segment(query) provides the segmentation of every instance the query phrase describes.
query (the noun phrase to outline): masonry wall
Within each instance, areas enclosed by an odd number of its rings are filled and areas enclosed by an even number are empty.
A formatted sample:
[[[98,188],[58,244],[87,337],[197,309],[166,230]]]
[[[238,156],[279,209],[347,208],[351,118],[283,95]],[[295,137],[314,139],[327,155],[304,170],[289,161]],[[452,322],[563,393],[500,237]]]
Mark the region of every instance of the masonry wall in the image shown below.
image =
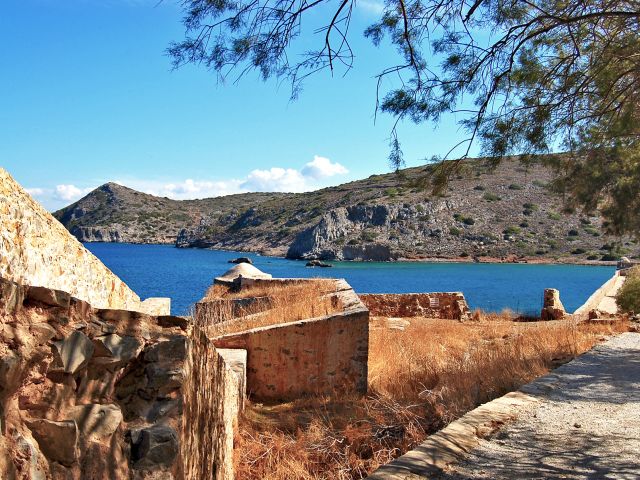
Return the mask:
[[[314,319],[265,327],[220,337],[213,340],[216,348],[237,348],[247,350],[247,394],[259,401],[291,400],[301,396],[320,393],[363,394],[367,392],[369,315],[366,309],[360,308],[352,311]]]
[[[201,332],[190,328],[191,319],[185,317],[155,316],[133,311],[96,308],[61,291],[22,285],[0,278],[0,478],[6,480],[82,479],[101,480],[125,479],[140,480],[233,480],[233,437],[242,403],[242,356],[226,350],[228,363]]]
[[[156,314],[169,314],[169,299],[142,303],[138,296],[80,243],[48,212],[25,191],[4,169],[0,168],[0,276],[17,283],[45,287],[64,291],[79,299],[91,303],[94,307],[136,310]]]
[[[185,371],[185,380],[183,388],[184,407],[183,414],[183,428],[181,440],[181,455],[184,479],[232,480],[234,476],[233,461],[233,444],[234,432],[237,427],[238,414],[243,404],[243,392],[240,386],[244,380],[233,371],[206,336],[203,330],[195,325],[190,336],[189,351]]]
[[[468,319],[470,314],[469,308],[463,294],[459,292],[440,292],[436,293],[383,294],[363,294],[359,296],[361,300],[373,316],[396,317],[422,317],[464,320]]]

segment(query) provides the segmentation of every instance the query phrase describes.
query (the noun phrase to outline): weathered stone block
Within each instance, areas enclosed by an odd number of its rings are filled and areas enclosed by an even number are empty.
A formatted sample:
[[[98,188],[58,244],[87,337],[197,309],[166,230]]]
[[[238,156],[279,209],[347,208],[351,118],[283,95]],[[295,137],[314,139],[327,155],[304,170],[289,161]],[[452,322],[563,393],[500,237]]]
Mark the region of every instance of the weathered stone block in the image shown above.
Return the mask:
[[[44,419],[28,422],[28,425],[41,450],[49,460],[56,461],[65,466],[69,466],[75,463],[78,458],[78,446],[79,432],[76,422],[72,420],[62,421],[52,421]]]
[[[44,287],[40,287],[30,287],[27,292],[26,300],[40,303],[49,306],[65,308],[69,308],[71,303],[71,295],[65,292]]]
[[[560,292],[556,289],[544,289],[543,306],[541,312],[541,320],[555,320],[562,319],[566,314],[565,308],[560,300]]]
[[[96,441],[108,438],[116,431],[123,419],[122,413],[119,407],[114,404],[108,404],[104,405],[98,404],[88,404],[86,405],[78,405],[69,410],[68,415],[69,419],[75,421],[78,427],[81,437],[85,441]]]
[[[157,322],[159,326],[166,328],[177,327],[183,330],[187,330],[189,323],[190,317],[175,316],[169,315],[157,316]]]
[[[103,336],[95,337],[93,341],[95,348],[94,357],[100,357],[100,364],[120,364],[128,361],[137,356],[142,346],[141,342],[131,336],[121,336],[117,334],[109,334]]]
[[[23,304],[26,288],[19,285],[13,282],[0,278],[0,305],[2,305],[4,312],[10,314],[16,312]]]
[[[68,337],[61,341],[54,342],[54,347],[57,352],[56,367],[61,367],[63,372],[73,374],[82,368],[86,366],[94,352],[94,346],[91,340],[84,334],[78,331],[73,331]]]
[[[147,386],[145,390],[153,390],[157,397],[161,398],[167,396],[171,392],[181,387],[184,377],[184,373],[182,369],[176,368],[167,368],[152,362],[144,369],[147,377]]]
[[[56,336],[56,331],[47,323],[42,322],[30,326],[30,331],[39,345],[43,345]]]
[[[159,425],[154,426],[137,430],[130,431],[131,441],[131,460],[135,469],[156,469],[171,466],[174,462],[177,456],[179,448],[178,436],[175,430],[169,426]]]
[[[148,362],[171,361],[184,361],[186,357],[186,337],[182,336],[177,336],[169,340],[158,342],[158,343],[144,350],[144,359]]]

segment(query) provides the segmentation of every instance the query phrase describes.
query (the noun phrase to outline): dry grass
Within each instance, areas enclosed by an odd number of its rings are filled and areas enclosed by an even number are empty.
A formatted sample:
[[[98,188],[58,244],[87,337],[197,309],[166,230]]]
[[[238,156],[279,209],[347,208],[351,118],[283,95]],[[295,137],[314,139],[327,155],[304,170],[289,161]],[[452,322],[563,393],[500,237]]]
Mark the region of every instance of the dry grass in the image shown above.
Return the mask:
[[[359,479],[420,443],[427,436],[476,406],[515,389],[589,349],[606,335],[628,330],[624,321],[611,325],[577,325],[571,322],[519,323],[499,314],[470,323],[460,323],[449,320],[413,319],[404,331],[387,328],[384,318],[372,322],[369,359],[370,394],[365,398],[343,399],[339,402],[321,398],[306,399],[278,406],[249,405],[236,440],[236,476],[240,479],[282,480],[305,479]]]
[[[310,280],[290,283],[274,282],[263,282],[234,291],[221,285],[216,285],[209,290],[205,298],[213,302],[203,312],[200,320],[209,326],[209,336],[219,336],[251,329],[325,316],[342,310],[342,303],[336,295],[336,282],[323,280]],[[239,313],[234,311],[231,301],[241,299],[257,299],[257,301],[242,308]]]

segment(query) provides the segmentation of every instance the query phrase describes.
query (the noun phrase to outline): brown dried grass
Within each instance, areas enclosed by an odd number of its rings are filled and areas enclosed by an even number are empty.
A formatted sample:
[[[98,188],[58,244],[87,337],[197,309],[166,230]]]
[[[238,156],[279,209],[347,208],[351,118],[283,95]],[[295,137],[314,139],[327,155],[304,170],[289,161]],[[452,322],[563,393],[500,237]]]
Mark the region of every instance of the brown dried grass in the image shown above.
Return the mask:
[[[504,315],[477,316],[478,322],[460,323],[450,320],[412,319],[404,331],[386,328],[384,318],[373,321],[370,335],[369,374],[370,391],[368,397],[345,399],[311,398],[276,406],[249,405],[236,438],[235,460],[236,479],[284,480],[359,479],[417,445],[429,435],[478,405],[515,389],[589,349],[606,335],[628,330],[628,325],[623,321],[608,325],[578,325],[572,322],[519,323]]]
[[[239,292],[220,285],[215,285],[207,292],[206,299],[213,302],[204,310],[200,320],[209,326],[209,336],[218,336],[245,331],[256,328],[310,319],[329,315],[342,310],[342,303],[336,295],[336,285],[334,281],[318,280],[312,280],[286,283],[282,282],[260,282],[254,285],[243,287]],[[255,298],[264,300],[245,307],[239,315],[234,315],[231,303],[224,300],[248,299]]]

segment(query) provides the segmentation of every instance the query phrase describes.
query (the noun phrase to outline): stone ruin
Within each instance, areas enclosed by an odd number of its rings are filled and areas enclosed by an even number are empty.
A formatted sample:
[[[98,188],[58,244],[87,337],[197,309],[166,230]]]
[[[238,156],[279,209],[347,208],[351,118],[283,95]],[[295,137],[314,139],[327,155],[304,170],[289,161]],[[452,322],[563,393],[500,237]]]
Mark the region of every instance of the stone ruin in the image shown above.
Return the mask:
[[[367,393],[368,312],[345,281],[333,281],[335,299],[340,299],[341,311],[324,317],[299,320],[213,337],[202,319],[164,315],[156,316],[127,310],[99,309],[62,291],[23,285],[0,279],[0,432],[0,478],[9,479],[233,479],[233,435],[246,393],[258,400],[283,400],[313,394]],[[205,301],[198,306],[200,317],[217,302]],[[305,280],[252,280],[287,285]]]
[[[461,292],[439,292],[437,293],[380,294],[361,294],[360,298],[373,316],[394,317],[422,317],[448,319],[463,321],[471,319],[471,312],[464,296]]]
[[[543,305],[540,316],[542,321],[551,320],[559,320],[564,318],[567,314],[567,313],[560,299],[560,292],[556,289],[550,288],[544,290],[543,299]]]
[[[257,399],[280,400],[315,394],[365,393],[367,387],[368,311],[345,281],[325,281],[332,292],[319,300],[333,306],[329,315],[274,319],[276,323],[242,330],[235,324],[268,314],[274,308],[268,299],[202,299],[194,318],[169,315],[169,299],[142,300],[45,211],[4,170],[0,169],[0,478],[4,480],[110,480],[233,479],[233,436],[246,395]],[[242,262],[217,280],[221,284],[240,290],[261,282],[287,290],[308,280],[277,280]],[[223,320],[233,333],[216,336],[210,308],[227,307],[232,314]],[[245,315],[251,303],[254,315]],[[293,304],[304,299],[288,298]]]

